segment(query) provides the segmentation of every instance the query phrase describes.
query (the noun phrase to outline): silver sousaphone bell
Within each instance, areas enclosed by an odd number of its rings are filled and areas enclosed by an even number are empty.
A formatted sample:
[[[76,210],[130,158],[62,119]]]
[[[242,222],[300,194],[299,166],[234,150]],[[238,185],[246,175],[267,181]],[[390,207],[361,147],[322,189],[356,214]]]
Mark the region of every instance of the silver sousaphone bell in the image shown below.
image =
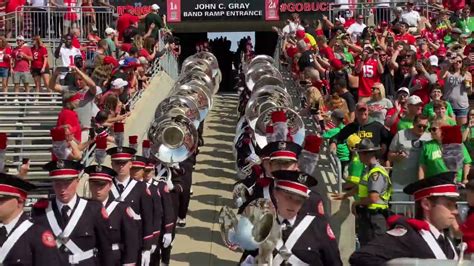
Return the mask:
[[[202,122],[208,115],[209,111],[212,107],[212,95],[209,95],[207,89],[203,83],[196,81],[191,81],[187,83],[176,86],[171,90],[170,95],[184,96],[191,97],[196,103],[199,111],[200,117]]]
[[[213,76],[212,76],[217,84],[221,84],[220,83],[222,79],[222,75],[219,66],[217,58],[211,53],[209,52],[204,51],[195,54],[194,57],[202,59],[208,62],[212,69]]]
[[[286,92],[286,89],[283,80],[279,79],[278,77],[270,76],[266,76],[262,77],[257,81],[253,87],[253,91],[255,91],[267,85],[272,85],[277,86],[283,88]]]
[[[245,83],[246,83],[248,89],[251,91],[253,90],[254,86],[258,81],[260,79],[263,77],[275,77],[282,80],[283,79],[281,73],[271,64],[267,62],[263,62],[251,66],[246,73],[245,77],[246,77]]]
[[[152,155],[162,162],[168,164],[172,164],[177,162],[181,162],[185,160],[194,153],[197,148],[198,140],[198,133],[196,128],[191,120],[185,116],[177,114],[172,110],[168,113],[155,119],[148,131],[148,139],[150,139],[152,143],[150,151]]]
[[[245,63],[243,69],[245,73],[253,66],[257,64],[263,63],[268,64],[274,65],[274,59],[271,57],[267,55],[257,55],[248,62]]]
[[[278,107],[284,107],[289,108],[293,106],[292,99],[286,91],[280,87],[272,85],[267,85],[254,92],[251,97],[247,104],[245,112],[245,116],[251,128],[255,129],[257,119],[262,113],[271,108]]]
[[[178,115],[182,115],[186,117],[192,121],[194,126],[198,128],[200,123],[204,118],[201,119],[200,113],[198,107],[197,101],[191,97],[182,95],[174,95],[164,99],[158,106],[155,111],[155,118],[157,118],[169,114],[177,116]]]
[[[206,74],[211,78],[215,77],[214,76],[213,74],[213,70],[210,64],[207,60],[193,56],[190,56],[184,60],[182,65],[181,74],[190,72],[194,70],[198,70],[201,71]]]
[[[302,119],[297,112],[292,109],[288,107],[274,107],[266,110],[260,114],[256,121],[255,128],[255,139],[259,147],[263,148],[267,145],[266,130],[267,125],[271,122],[271,114],[275,111],[284,111],[286,115],[287,119],[288,130],[293,142],[302,146],[304,141],[305,135],[305,128],[304,123]]]
[[[206,92],[211,98],[213,94],[217,93],[219,86],[219,84],[215,84],[213,79],[208,76],[208,75],[201,71],[195,69],[191,71],[180,76],[176,82],[174,87],[176,87],[181,85],[186,84],[192,81],[201,83],[206,89]]]

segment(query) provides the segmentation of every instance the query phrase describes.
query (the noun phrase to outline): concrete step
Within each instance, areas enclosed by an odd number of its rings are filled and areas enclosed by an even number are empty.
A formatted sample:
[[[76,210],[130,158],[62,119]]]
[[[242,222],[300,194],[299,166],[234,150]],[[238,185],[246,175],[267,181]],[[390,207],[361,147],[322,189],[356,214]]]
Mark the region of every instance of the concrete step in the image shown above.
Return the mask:
[[[46,115],[38,116],[21,117],[17,116],[10,116],[0,115],[0,121],[24,121],[22,122],[29,121],[35,121],[48,122],[52,121],[56,122],[57,120],[57,115],[55,116],[44,116]]]
[[[61,105],[57,105],[47,104],[42,103],[42,105],[24,105],[20,106],[10,105],[0,105],[0,111],[7,110],[14,110],[12,111],[19,110],[52,110],[57,111],[59,112],[62,108],[62,106]]]
[[[48,136],[42,136],[38,137],[32,136],[12,137],[8,136],[8,140],[9,142],[22,141],[42,141],[51,140],[51,138],[48,134]]]
[[[52,148],[52,144],[21,144],[19,145],[8,145],[7,147],[7,151],[13,149],[17,149],[34,150],[41,149],[48,150]]]
[[[51,158],[51,152],[36,151],[20,152],[13,152],[15,153],[9,152],[7,151],[5,154],[6,157],[20,157],[24,158],[41,157],[47,157]]]

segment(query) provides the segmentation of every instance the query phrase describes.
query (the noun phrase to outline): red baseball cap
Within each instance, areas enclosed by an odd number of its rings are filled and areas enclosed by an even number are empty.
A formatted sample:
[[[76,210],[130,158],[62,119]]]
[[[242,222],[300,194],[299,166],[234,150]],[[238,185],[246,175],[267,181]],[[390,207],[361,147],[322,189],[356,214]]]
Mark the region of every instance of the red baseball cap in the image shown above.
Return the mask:
[[[296,33],[296,37],[299,38],[304,38],[305,36],[305,31],[303,30],[297,30]]]

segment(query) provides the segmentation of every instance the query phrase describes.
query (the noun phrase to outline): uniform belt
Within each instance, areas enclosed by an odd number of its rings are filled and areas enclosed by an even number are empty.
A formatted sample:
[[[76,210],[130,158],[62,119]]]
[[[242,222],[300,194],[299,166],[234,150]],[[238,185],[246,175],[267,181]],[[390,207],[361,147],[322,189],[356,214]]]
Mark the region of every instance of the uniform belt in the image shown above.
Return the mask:
[[[381,214],[385,215],[389,213],[389,210],[384,208],[370,209],[366,207],[359,207],[356,209],[358,214],[367,214],[365,213],[372,214]]]
[[[69,255],[69,263],[73,264],[79,264],[81,261],[89,259],[93,257],[94,257],[94,249],[90,249],[90,250],[75,254],[71,255]]]
[[[117,251],[120,250],[120,244],[116,243],[115,244],[111,244],[113,245],[111,246],[113,251]]]

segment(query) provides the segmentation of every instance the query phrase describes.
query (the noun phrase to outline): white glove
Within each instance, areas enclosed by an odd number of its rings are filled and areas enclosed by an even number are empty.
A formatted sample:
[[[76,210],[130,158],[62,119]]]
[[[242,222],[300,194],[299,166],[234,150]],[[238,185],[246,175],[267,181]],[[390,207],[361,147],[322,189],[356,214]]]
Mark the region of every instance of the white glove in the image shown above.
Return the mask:
[[[163,248],[165,248],[169,247],[172,241],[172,234],[170,233],[165,233],[163,236]]]
[[[170,191],[174,189],[174,186],[171,180],[171,179],[167,180],[166,179],[166,184],[169,190]]]
[[[151,248],[151,253],[152,255],[155,251],[157,247],[157,245],[152,245]]]
[[[180,167],[179,163],[174,163],[169,166],[171,167],[178,170],[180,169]]]
[[[247,162],[257,164],[255,165],[260,164],[261,164],[261,158],[257,155],[255,153],[251,153],[246,159]]]
[[[150,265],[151,255],[151,251],[149,250],[144,250],[143,252],[142,250],[141,262],[141,266],[148,266]]]

